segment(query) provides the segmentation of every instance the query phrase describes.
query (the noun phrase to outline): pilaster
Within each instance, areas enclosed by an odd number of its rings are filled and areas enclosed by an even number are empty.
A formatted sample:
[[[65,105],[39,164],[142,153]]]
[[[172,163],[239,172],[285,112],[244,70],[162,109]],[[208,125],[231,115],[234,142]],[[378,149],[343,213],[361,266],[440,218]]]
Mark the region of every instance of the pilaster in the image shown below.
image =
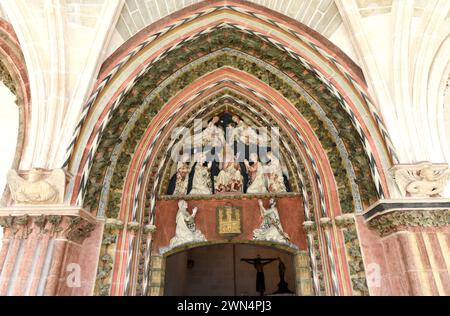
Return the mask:
[[[0,295],[10,295],[53,296],[62,293],[72,293],[71,289],[81,286],[81,266],[78,261],[84,240],[96,229],[96,221],[93,216],[80,208],[49,205],[41,206],[19,206],[0,209],[0,224],[4,229],[3,246],[0,255]]]
[[[366,211],[363,215],[366,224],[380,236],[380,242],[386,262],[385,266],[381,269],[379,277],[389,279],[391,290],[390,295],[450,295],[450,269],[448,252],[450,248],[450,199],[434,198],[436,199],[411,199],[381,200]]]

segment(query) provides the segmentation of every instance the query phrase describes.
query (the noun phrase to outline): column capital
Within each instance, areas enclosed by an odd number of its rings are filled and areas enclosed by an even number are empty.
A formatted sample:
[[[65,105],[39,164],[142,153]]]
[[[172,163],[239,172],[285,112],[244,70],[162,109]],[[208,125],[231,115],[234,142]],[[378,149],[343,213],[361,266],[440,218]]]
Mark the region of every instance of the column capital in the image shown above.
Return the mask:
[[[96,219],[92,215],[81,208],[76,207],[54,206],[21,206],[17,207],[0,208],[0,226],[5,227],[5,237],[17,239],[27,239],[31,235],[40,238],[46,235],[50,235],[54,238],[63,239],[71,241],[80,244],[85,240],[96,227]]]

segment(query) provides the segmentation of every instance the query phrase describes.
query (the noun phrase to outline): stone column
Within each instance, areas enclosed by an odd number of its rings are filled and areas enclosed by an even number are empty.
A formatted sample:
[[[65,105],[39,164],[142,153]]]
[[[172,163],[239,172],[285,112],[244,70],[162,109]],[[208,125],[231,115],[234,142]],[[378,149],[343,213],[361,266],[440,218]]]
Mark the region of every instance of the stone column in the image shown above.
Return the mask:
[[[314,296],[313,280],[310,262],[309,255],[307,251],[301,251],[296,254],[295,257],[296,280],[297,282],[296,287],[296,291],[298,296]]]
[[[150,289],[149,296],[162,296],[164,293],[165,268],[165,262],[166,260],[164,256],[154,255],[151,258],[151,268],[150,285]]]
[[[363,260],[355,223],[355,214],[344,214],[336,217],[335,220],[336,226],[341,229],[344,239],[346,251],[346,255],[352,287],[352,294],[356,296],[365,296],[369,295],[366,278]]]
[[[82,273],[87,271],[85,264],[89,259],[81,260],[82,246],[83,242],[96,228],[96,219],[89,213],[78,207],[64,206],[65,187],[67,178],[63,169],[51,170],[34,169],[27,171],[19,171],[11,170],[8,174],[8,193],[2,201],[9,207],[0,208],[0,224],[4,229],[3,247],[0,256],[0,295],[40,296],[71,295],[79,294],[82,287],[82,282],[86,283],[86,277]]]
[[[73,288],[80,287],[81,278],[81,267],[78,261],[82,243],[95,228],[96,224],[95,218],[85,211],[79,208],[48,206],[13,207],[0,209],[0,224],[4,229],[3,247],[0,256],[0,295],[8,295],[53,296],[63,293],[68,294],[72,293]]]
[[[149,224],[144,226],[143,233],[143,238],[145,238],[145,242],[144,261],[143,278],[141,295],[144,296],[148,295],[150,282],[151,272],[151,259],[152,245],[152,241],[153,233],[156,232],[156,228],[153,224]]]
[[[123,222],[119,220],[115,219],[107,219],[105,223],[102,239],[100,252],[99,257],[99,262],[98,269],[96,277],[96,282],[94,291],[94,295],[102,296],[106,296],[110,295],[111,285],[111,281],[114,258],[116,253],[116,249],[117,239],[119,232],[123,230],[124,226]]]

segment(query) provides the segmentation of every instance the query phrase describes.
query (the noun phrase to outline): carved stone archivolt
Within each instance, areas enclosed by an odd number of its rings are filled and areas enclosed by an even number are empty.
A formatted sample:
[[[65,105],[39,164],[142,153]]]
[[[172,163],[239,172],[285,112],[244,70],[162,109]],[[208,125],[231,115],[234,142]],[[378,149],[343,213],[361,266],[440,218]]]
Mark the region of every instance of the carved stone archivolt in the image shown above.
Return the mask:
[[[89,236],[96,226],[95,218],[86,212],[80,209],[69,210],[69,209],[53,211],[46,209],[44,210],[35,208],[31,210],[17,209],[9,208],[7,209],[0,209],[0,224],[5,230],[5,238],[23,239],[32,238],[41,238],[49,235],[53,238],[64,239],[80,244]]]
[[[411,164],[397,165],[390,169],[391,174],[396,182],[402,197],[413,197],[417,198],[432,197],[440,197],[440,195],[445,188],[450,178],[450,172],[448,164],[435,164],[428,162],[424,162],[417,164]]]

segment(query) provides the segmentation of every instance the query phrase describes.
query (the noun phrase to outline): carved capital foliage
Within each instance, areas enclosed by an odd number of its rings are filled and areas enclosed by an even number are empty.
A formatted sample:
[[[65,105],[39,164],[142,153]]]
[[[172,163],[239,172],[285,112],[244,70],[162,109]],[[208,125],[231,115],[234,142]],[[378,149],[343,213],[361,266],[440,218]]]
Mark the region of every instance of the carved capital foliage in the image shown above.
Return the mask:
[[[324,218],[320,218],[320,226],[323,228],[331,227],[332,226],[332,222],[331,218],[327,217],[322,217]]]
[[[305,221],[303,224],[304,229],[307,234],[314,233],[316,232],[317,227],[315,222],[311,221]]]
[[[436,210],[401,210],[388,213],[382,214],[374,218],[369,221],[369,227],[378,230],[383,237],[397,231],[406,230],[411,227],[442,227],[450,225],[450,209],[438,209]]]
[[[149,225],[145,225],[143,229],[143,233],[147,235],[155,233],[157,229],[155,225],[151,224],[147,224]]]
[[[124,223],[120,220],[112,218],[110,218],[106,220],[105,225],[105,230],[118,231],[124,228]]]
[[[355,219],[353,214],[343,214],[345,215],[340,215],[335,218],[335,224],[340,228],[347,228],[355,223]]]
[[[126,229],[129,231],[135,232],[139,231],[140,227],[141,227],[140,223],[136,222],[129,222],[128,224],[127,222]]]
[[[89,236],[96,226],[94,218],[87,218],[79,214],[63,211],[61,215],[57,215],[58,211],[53,211],[33,209],[28,212],[26,210],[4,209],[0,211],[0,224],[5,230],[5,237],[17,239],[38,238],[42,238],[47,235],[53,238],[65,239],[80,244]]]
[[[440,197],[440,193],[443,191],[450,178],[450,172],[448,164],[435,164],[428,162],[424,162],[416,164],[405,164],[397,165],[390,169],[390,172],[396,183],[403,198],[404,197],[415,197],[417,198]]]

